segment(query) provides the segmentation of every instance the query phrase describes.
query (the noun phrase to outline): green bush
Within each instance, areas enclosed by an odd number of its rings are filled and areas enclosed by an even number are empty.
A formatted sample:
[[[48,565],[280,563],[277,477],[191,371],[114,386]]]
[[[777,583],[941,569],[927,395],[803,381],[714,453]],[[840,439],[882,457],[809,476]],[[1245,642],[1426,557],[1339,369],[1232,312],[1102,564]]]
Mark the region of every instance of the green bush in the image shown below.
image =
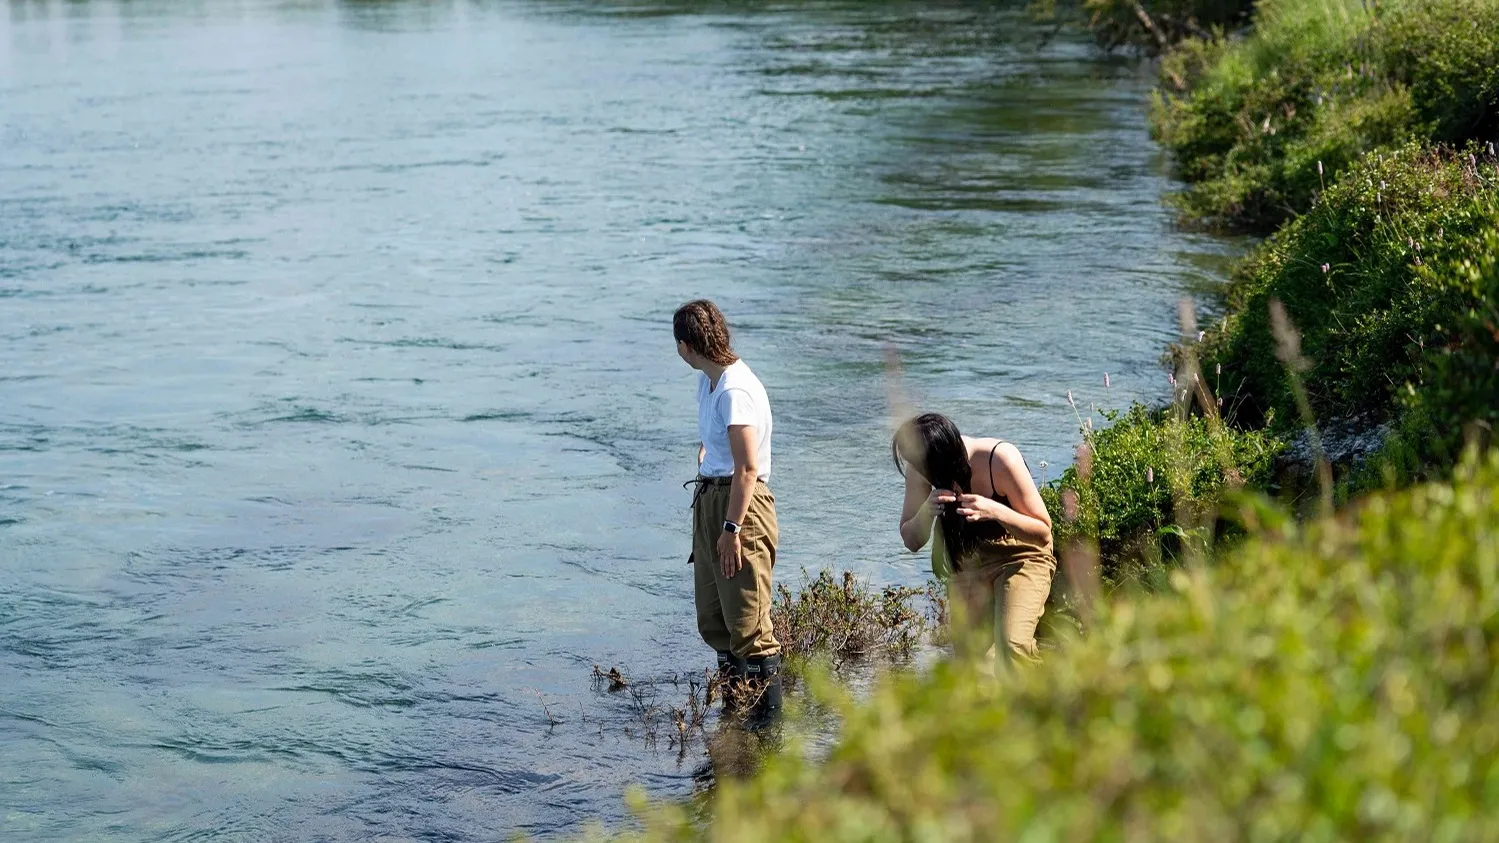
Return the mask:
[[[813,684],[841,716],[842,736],[820,762],[795,749],[773,757],[753,779],[720,781],[707,827],[697,826],[684,806],[640,806],[645,827],[624,839],[745,841],[1236,840],[1393,840],[1477,841],[1499,839],[1499,718],[1499,671],[1499,460],[1491,459],[1451,483],[1370,499],[1355,514],[1309,525],[1298,536],[1258,538],[1212,567],[1177,571],[1171,591],[1102,605],[1087,638],[1071,642],[1040,666],[986,682],[955,664],[885,679],[865,703],[854,703],[828,682]]]
[[[1226,491],[1235,486],[1263,487],[1270,481],[1273,462],[1283,443],[1267,432],[1223,428],[1216,435],[1208,421],[1200,417],[1180,418],[1174,409],[1151,411],[1137,403],[1124,413],[1105,412],[1110,424],[1100,430],[1083,432],[1091,452],[1090,469],[1084,478],[1075,464],[1042,492],[1051,513],[1064,513],[1062,491],[1073,488],[1078,494],[1077,519],[1071,522],[1057,517],[1055,535],[1059,548],[1080,537],[1098,540],[1104,581],[1114,585],[1139,575],[1141,563],[1155,562],[1176,545],[1169,539],[1183,527],[1215,512]]]
[[[1463,302],[1448,315],[1445,326],[1424,356],[1420,374],[1402,393],[1402,416],[1393,436],[1373,461],[1364,485],[1371,486],[1389,479],[1400,485],[1429,476],[1442,476],[1466,444],[1490,445],[1495,424],[1499,424],[1499,301],[1499,213],[1495,213],[1489,230],[1473,241],[1472,253],[1422,271],[1428,283],[1444,285]]]
[[[1418,139],[1454,142],[1488,136],[1499,122],[1499,0],[1396,0],[1375,4],[1362,0],[1261,0],[1253,33],[1236,42],[1189,41],[1165,59],[1151,114],[1156,136],[1173,154],[1181,175],[1191,186],[1174,200],[1185,220],[1210,226],[1264,233],[1312,208],[1323,188],[1367,153]]]
[[[1499,3],[1492,0],[1430,0],[1412,5],[1408,12],[1392,16],[1380,34],[1385,58],[1391,76],[1409,88],[1414,103],[1434,140],[1451,144],[1471,139],[1493,139],[1499,132]]]
[[[1449,272],[1430,271],[1471,257],[1479,234],[1499,224],[1499,169],[1485,149],[1463,154],[1433,151],[1413,145],[1366,160],[1331,187],[1317,206],[1257,249],[1238,269],[1228,295],[1229,313],[1201,347],[1205,368],[1223,367],[1222,393],[1241,403],[1240,418],[1255,424],[1275,417],[1289,422],[1298,418],[1268,319],[1268,301],[1279,298],[1301,334],[1302,351],[1314,364],[1305,377],[1313,407],[1319,418],[1345,417],[1370,412],[1389,418],[1399,392],[1420,375],[1428,351],[1439,348],[1455,317],[1468,307],[1473,294]]]

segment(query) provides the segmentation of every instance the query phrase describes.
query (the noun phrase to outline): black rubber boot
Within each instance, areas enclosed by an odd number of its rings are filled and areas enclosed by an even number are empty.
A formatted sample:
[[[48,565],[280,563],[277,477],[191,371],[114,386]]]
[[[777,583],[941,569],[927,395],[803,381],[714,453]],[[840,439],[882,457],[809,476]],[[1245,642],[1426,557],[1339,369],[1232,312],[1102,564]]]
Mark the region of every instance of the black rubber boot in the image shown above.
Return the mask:
[[[762,729],[778,720],[782,708],[783,692],[781,673],[781,655],[777,655],[750,658],[745,660],[745,674],[752,693],[758,695],[746,724],[752,730]]]
[[[717,658],[720,692],[725,709],[738,709],[742,704],[744,695],[746,671],[746,661],[726,651],[717,651]]]

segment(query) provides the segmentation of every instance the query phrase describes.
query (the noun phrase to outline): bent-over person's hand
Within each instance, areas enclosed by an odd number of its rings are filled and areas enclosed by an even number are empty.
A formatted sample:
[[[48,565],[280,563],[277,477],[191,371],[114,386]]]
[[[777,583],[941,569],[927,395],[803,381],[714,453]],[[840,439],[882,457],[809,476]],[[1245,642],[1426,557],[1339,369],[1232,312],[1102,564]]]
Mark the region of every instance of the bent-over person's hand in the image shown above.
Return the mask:
[[[722,532],[717,542],[717,551],[723,576],[728,579],[736,575],[742,567],[742,556],[741,539],[738,534]]]
[[[957,505],[956,513],[971,522],[984,521],[999,521],[1003,505],[991,499],[982,496],[971,494],[957,495]]]
[[[930,513],[934,515],[940,515],[946,505],[957,502],[957,493],[951,490],[933,488],[927,499],[926,505]]]

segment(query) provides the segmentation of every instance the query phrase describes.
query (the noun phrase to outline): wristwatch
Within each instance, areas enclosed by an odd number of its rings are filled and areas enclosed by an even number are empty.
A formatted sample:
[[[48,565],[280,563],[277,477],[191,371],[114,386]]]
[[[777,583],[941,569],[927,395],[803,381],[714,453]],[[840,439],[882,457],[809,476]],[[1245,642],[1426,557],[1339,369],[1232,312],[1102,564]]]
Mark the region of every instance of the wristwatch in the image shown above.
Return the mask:
[[[742,526],[731,521],[725,520],[722,528],[724,532],[737,535],[742,531]]]

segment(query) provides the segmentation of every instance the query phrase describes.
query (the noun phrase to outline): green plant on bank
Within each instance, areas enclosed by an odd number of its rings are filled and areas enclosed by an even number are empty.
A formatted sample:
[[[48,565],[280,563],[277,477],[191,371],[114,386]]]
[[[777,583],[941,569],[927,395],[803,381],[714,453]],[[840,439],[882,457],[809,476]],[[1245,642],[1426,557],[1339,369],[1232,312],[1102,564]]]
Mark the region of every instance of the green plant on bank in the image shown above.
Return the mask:
[[[1282,447],[1281,441],[1266,431],[1247,431],[1226,427],[1215,432],[1208,417],[1183,415],[1175,407],[1152,410],[1136,403],[1128,411],[1103,413],[1111,424],[1096,431],[1084,430],[1085,442],[1092,454],[1086,478],[1075,464],[1041,492],[1052,513],[1064,512],[1062,494],[1069,488],[1078,493],[1076,520],[1056,519],[1055,536],[1058,548],[1084,537],[1098,542],[1103,582],[1112,586],[1138,580],[1158,584],[1168,571],[1161,563],[1179,555],[1185,530],[1195,529],[1205,517],[1211,521],[1229,488],[1242,485],[1263,489],[1270,481],[1274,459]]]
[[[1167,593],[1118,596],[1100,605],[1089,635],[1052,654],[1044,664],[986,683],[962,664],[944,663],[929,672],[888,676],[858,705],[832,681],[812,681],[812,691],[836,709],[843,726],[837,744],[818,762],[795,750],[776,755],[750,780],[720,782],[707,825],[696,825],[688,807],[634,800],[643,828],[620,837],[627,840],[803,841],[1249,839],[1481,841],[1499,837],[1499,721],[1492,716],[1499,698],[1499,458],[1469,463],[1452,482],[1370,497],[1356,513],[1255,536],[1213,565],[1175,571]]]
[[[1270,303],[1279,299],[1302,334],[1302,350],[1312,364],[1306,376],[1313,413],[1322,420],[1372,413],[1375,424],[1391,415],[1402,392],[1417,389],[1429,359],[1451,342],[1461,313],[1493,307],[1492,294],[1470,280],[1464,262],[1472,261],[1483,234],[1499,224],[1499,162],[1482,146],[1461,153],[1432,150],[1414,144],[1365,160],[1328,189],[1317,206],[1261,246],[1240,265],[1228,293],[1228,315],[1210,331],[1200,349],[1207,367],[1222,366],[1224,392],[1240,399],[1239,419],[1251,424],[1295,421],[1297,411],[1269,319]],[[1433,412],[1430,394],[1422,404]]]
[[[1499,0],[1262,0],[1256,8],[1254,29],[1242,39],[1191,38],[1167,56],[1161,67],[1162,88],[1155,96],[1151,116],[1157,138],[1172,152],[1179,172],[1191,187],[1175,199],[1184,220],[1218,227],[1267,233],[1283,222],[1311,209],[1324,188],[1367,153],[1416,139],[1450,142],[1492,137],[1499,128]]]
[[[1400,485],[1446,472],[1431,470],[1453,464],[1460,449],[1469,443],[1485,447],[1492,445],[1494,426],[1499,423],[1499,324],[1499,213],[1495,213],[1489,230],[1473,241],[1473,251],[1442,265],[1423,268],[1422,274],[1455,291],[1464,303],[1447,315],[1445,326],[1426,351],[1418,378],[1401,392],[1401,421],[1371,464],[1362,486]]]

